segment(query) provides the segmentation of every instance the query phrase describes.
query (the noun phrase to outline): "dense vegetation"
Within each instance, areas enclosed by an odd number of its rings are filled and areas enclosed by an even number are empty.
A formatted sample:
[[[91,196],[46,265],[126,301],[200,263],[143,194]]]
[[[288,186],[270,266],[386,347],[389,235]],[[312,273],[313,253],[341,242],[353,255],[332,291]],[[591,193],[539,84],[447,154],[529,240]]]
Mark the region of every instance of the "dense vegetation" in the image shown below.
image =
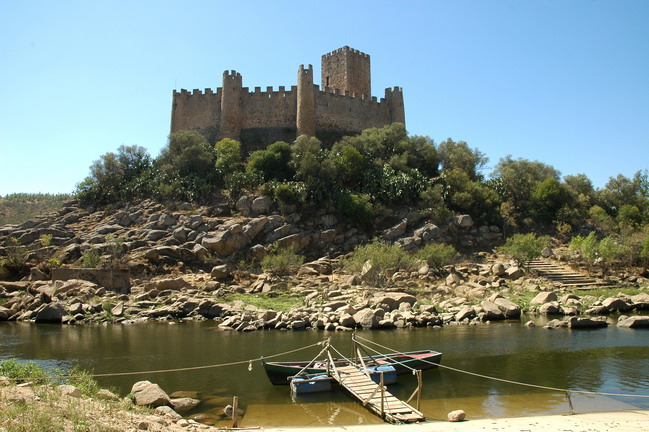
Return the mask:
[[[157,158],[152,158],[143,147],[122,145],[115,153],[106,153],[91,166],[89,176],[78,185],[77,196],[83,204],[101,205],[130,200],[148,198],[164,201],[212,202],[224,192],[234,199],[245,193],[260,193],[274,197],[281,209],[287,210],[306,205],[323,204],[336,208],[340,215],[361,226],[369,226],[383,207],[406,205],[426,211],[433,222],[444,223],[453,214],[468,213],[480,224],[496,224],[508,235],[518,232],[535,232],[561,235],[568,241],[586,227],[585,236],[594,229],[600,238],[608,237],[619,245],[629,263],[648,259],[649,180],[647,171],[639,171],[631,179],[621,175],[611,178],[603,189],[596,189],[584,173],[562,177],[556,169],[541,162],[507,157],[500,159],[488,177],[482,172],[489,158],[465,142],[448,139],[438,144],[426,137],[409,136],[403,125],[398,123],[383,128],[365,130],[361,135],[345,137],[327,149],[315,138],[302,136],[292,143],[279,142],[245,156],[238,141],[227,139],[211,144],[200,134],[188,131],[172,132],[168,143]]]

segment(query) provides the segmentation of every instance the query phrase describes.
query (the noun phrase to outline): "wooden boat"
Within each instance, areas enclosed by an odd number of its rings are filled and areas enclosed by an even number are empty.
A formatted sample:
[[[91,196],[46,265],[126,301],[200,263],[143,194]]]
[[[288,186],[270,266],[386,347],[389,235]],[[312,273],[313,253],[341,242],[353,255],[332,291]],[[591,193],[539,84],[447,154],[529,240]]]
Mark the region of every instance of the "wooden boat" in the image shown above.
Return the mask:
[[[369,366],[389,365],[394,367],[397,374],[411,373],[413,369],[426,370],[436,367],[441,361],[442,353],[431,350],[420,350],[407,352],[367,356],[363,357],[364,363]],[[289,385],[289,377],[293,377],[308,365],[310,366],[302,372],[308,374],[322,374],[327,372],[327,360],[313,362],[305,361],[281,362],[263,362],[266,373],[272,384],[277,385]],[[349,361],[342,359],[334,359],[334,362],[337,367],[349,365]]]

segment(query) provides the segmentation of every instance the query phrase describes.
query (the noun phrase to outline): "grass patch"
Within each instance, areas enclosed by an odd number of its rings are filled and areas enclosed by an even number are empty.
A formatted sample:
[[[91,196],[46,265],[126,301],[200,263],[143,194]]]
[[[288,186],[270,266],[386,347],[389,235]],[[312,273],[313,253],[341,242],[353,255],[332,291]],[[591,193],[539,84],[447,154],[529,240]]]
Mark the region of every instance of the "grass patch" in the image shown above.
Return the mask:
[[[225,298],[227,302],[241,301],[248,305],[251,305],[263,309],[270,309],[279,312],[288,312],[294,307],[302,305],[302,298],[290,295],[286,293],[264,293],[260,294],[234,294]]]
[[[601,297],[609,298],[607,297],[617,297],[618,293],[621,293],[626,295],[633,296],[642,293],[646,293],[646,291],[640,288],[634,287],[618,287],[604,288],[598,288],[586,289],[574,290],[570,292],[580,297],[588,296]]]

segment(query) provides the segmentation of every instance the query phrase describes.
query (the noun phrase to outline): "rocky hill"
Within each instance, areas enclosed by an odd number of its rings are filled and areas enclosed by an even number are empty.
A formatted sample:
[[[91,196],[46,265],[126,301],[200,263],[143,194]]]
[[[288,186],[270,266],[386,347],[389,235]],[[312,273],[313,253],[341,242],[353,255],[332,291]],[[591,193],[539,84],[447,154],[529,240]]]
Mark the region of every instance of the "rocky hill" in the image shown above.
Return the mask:
[[[572,316],[600,306],[596,314],[644,309],[649,305],[645,278],[627,278],[625,292],[605,304],[606,296],[564,296],[569,292],[556,283],[534,277],[491,251],[503,238],[497,226],[475,226],[468,215],[460,215],[444,226],[433,225],[425,212],[402,209],[385,209],[378,219],[377,230],[371,231],[342,221],[332,209],[307,207],[300,211],[280,212],[272,198],[245,196],[236,201],[206,208],[185,204],[172,209],[151,201],[98,210],[83,208],[72,201],[58,211],[19,224],[0,227],[1,255],[22,258],[23,280],[0,282],[0,319],[31,320],[38,322],[132,322],[189,318],[218,320],[222,328],[246,331],[269,328],[348,330],[355,328],[390,328],[483,322],[501,319],[520,319],[522,310]],[[466,262],[440,270],[423,263],[407,271],[387,272],[368,261],[360,273],[348,273],[337,265],[340,257],[376,237],[411,252],[431,242],[449,243],[466,252]],[[259,265],[263,256],[279,248],[293,249],[308,261],[288,276],[262,272]],[[555,294],[536,306],[529,301],[542,291]]]

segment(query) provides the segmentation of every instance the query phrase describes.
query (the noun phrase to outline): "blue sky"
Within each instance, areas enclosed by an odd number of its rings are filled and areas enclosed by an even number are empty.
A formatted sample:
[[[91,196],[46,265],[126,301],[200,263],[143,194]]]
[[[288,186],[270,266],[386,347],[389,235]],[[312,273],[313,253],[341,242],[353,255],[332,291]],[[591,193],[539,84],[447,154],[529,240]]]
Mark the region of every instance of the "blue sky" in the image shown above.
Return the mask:
[[[551,164],[565,175],[586,173],[598,188],[619,173],[629,176],[649,166],[649,0],[537,1],[287,1],[6,1],[0,2],[0,195],[16,192],[70,192],[88,174],[90,163],[123,144],[144,146],[155,157],[168,139],[172,89],[217,88],[224,70],[237,69],[247,87],[295,85],[298,65],[312,63],[319,78],[320,55],[346,45],[370,54],[372,65],[372,94],[381,97],[386,87],[401,86],[404,90],[407,130],[412,134],[430,136],[437,143],[449,137],[466,141],[490,157],[488,172],[505,154]]]

